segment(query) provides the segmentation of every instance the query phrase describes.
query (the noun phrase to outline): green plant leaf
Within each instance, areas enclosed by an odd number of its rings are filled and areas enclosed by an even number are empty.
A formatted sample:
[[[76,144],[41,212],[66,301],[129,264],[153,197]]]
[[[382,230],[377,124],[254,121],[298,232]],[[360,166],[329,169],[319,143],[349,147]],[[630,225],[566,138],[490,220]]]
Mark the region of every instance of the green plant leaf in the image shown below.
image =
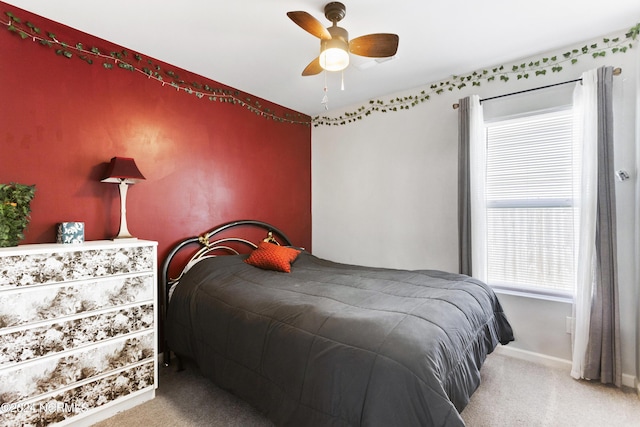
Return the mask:
[[[22,23],[21,19],[18,17],[17,17],[10,12],[6,12],[5,14],[13,21],[19,24]]]
[[[23,233],[29,222],[31,209],[30,204],[34,197],[36,188],[35,185],[27,185],[15,183],[9,184],[0,184],[0,247],[15,246],[25,237]]]

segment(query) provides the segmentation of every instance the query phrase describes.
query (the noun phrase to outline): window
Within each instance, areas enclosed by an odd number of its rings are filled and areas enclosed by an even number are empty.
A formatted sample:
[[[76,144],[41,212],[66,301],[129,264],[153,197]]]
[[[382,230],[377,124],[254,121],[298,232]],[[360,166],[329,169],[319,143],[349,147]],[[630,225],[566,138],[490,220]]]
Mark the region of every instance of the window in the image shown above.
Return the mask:
[[[516,118],[486,123],[486,182],[485,186],[487,230],[487,282],[493,286],[506,289],[547,294],[571,294],[574,286],[574,217],[573,172],[574,156],[572,132],[572,109],[566,108],[561,110],[542,112]]]

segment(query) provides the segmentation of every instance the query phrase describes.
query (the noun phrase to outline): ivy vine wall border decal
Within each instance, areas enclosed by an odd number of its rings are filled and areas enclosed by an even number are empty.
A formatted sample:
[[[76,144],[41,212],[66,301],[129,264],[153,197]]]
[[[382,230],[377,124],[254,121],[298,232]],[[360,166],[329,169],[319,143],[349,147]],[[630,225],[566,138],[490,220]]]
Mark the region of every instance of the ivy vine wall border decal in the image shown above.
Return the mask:
[[[75,57],[90,65],[100,61],[104,70],[111,70],[117,68],[137,73],[162,85],[196,97],[214,102],[220,102],[243,107],[261,117],[284,123],[310,126],[308,116],[300,113],[279,113],[267,107],[236,90],[225,89],[196,81],[186,82],[174,71],[162,68],[160,65],[138,53],[132,53],[126,50],[109,52],[107,53],[96,47],[87,48],[81,41],[74,44],[58,40],[54,33],[45,31],[28,21],[23,23],[22,19],[10,12],[4,12],[9,20],[0,22],[6,26],[9,32],[17,34],[23,40],[30,40],[52,49],[62,58],[71,59]]]
[[[10,32],[15,33],[23,40],[30,39],[55,50],[56,55],[69,59],[75,56],[90,65],[101,60],[104,70],[111,70],[116,66],[121,69],[139,73],[162,84],[198,98],[241,106],[262,117],[284,123],[310,126],[336,126],[345,125],[359,121],[377,112],[385,113],[407,110],[428,101],[432,96],[463,89],[468,86],[479,86],[484,82],[517,80],[526,79],[562,72],[566,65],[575,65],[585,54],[598,59],[610,54],[626,53],[630,49],[640,33],[640,22],[624,33],[615,37],[603,38],[601,43],[593,43],[571,49],[560,55],[551,56],[509,66],[501,65],[476,71],[430,84],[429,88],[412,95],[385,100],[373,99],[351,112],[346,112],[337,117],[321,116],[313,117],[310,123],[303,114],[279,114],[247,96],[242,99],[239,91],[213,87],[196,81],[189,83],[183,80],[173,71],[164,69],[159,65],[137,53],[132,54],[126,50],[106,53],[95,47],[87,49],[82,42],[71,44],[59,40],[50,31],[45,38],[41,29],[29,22],[23,23],[21,19],[10,12],[5,12],[9,22],[2,22]]]
[[[326,125],[339,126],[359,121],[375,112],[387,113],[407,110],[429,100],[432,96],[463,89],[468,86],[480,86],[482,82],[502,81],[506,83],[513,78],[518,80],[547,75],[549,73],[561,73],[567,64],[572,65],[576,64],[580,57],[588,55],[596,59],[604,57],[608,54],[625,53],[633,47],[633,43],[640,33],[640,22],[622,34],[616,37],[602,38],[602,44],[593,43],[571,49],[560,55],[545,57],[527,62],[514,64],[510,66],[501,65],[486,69],[477,70],[465,75],[458,76],[454,75],[449,79],[437,82],[430,85],[428,90],[423,90],[416,94],[403,97],[398,97],[384,101],[378,99],[369,101],[368,105],[359,107],[355,111],[347,112],[337,117],[317,116],[312,119],[314,126]]]

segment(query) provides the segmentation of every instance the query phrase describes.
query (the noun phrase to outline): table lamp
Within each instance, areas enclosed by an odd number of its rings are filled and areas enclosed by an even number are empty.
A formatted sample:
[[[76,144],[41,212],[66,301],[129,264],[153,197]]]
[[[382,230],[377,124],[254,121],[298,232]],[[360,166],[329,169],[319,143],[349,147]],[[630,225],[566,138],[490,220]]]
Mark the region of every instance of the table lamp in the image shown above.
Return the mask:
[[[119,233],[113,240],[120,239],[135,239],[128,230],[126,216],[126,198],[128,185],[134,184],[145,179],[137,167],[133,158],[119,157],[113,157],[110,162],[106,176],[101,182],[111,183],[115,183],[119,184],[120,199],[121,205],[121,219]]]

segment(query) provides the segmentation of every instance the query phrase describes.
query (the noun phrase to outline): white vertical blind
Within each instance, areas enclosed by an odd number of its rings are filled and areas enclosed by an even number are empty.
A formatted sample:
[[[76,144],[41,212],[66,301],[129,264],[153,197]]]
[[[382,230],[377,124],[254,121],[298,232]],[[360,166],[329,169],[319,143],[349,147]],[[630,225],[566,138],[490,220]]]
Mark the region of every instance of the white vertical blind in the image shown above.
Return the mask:
[[[565,109],[560,111],[548,112],[487,124],[487,181],[486,186],[488,245],[488,282],[493,285],[525,290],[572,293],[574,272],[574,222],[572,184],[573,175],[572,110]]]

